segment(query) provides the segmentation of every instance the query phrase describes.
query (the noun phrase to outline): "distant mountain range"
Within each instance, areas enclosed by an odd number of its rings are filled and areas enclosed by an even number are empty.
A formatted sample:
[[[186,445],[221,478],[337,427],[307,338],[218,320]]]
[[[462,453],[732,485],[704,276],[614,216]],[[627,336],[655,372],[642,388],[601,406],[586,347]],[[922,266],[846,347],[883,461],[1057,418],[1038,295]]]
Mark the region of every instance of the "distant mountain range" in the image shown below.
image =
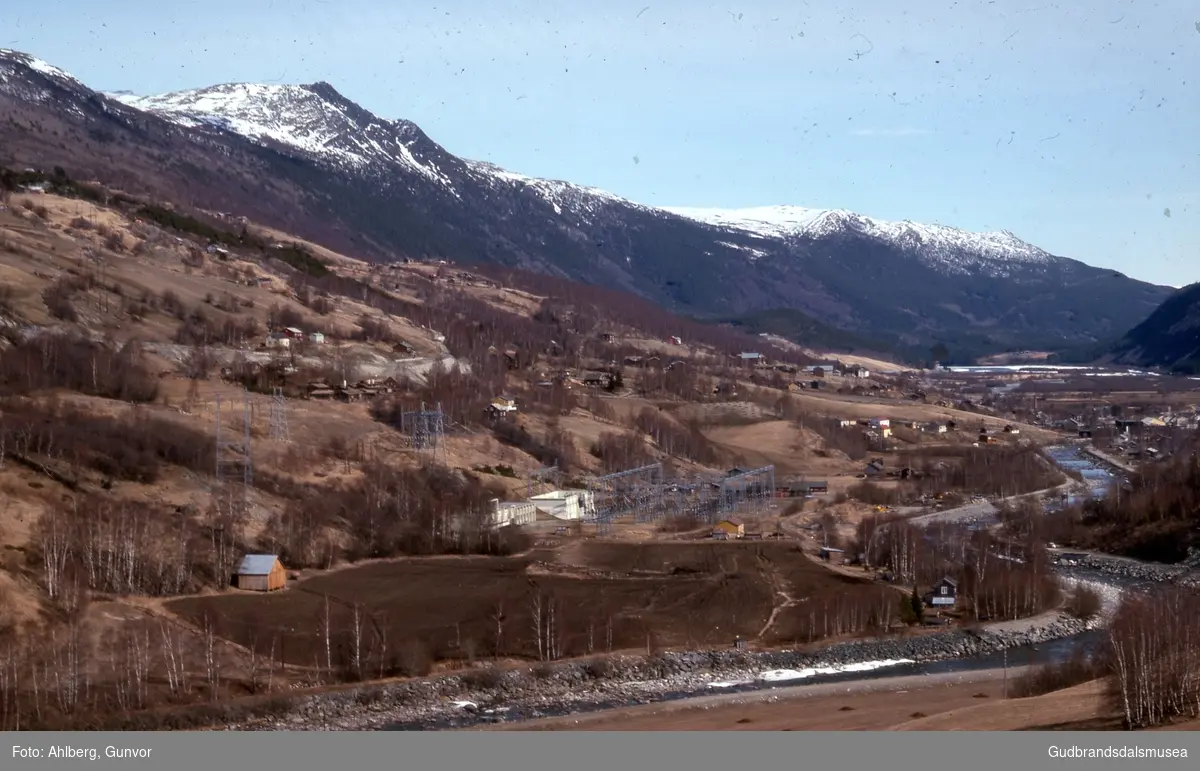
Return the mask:
[[[952,352],[1080,346],[1116,337],[1148,317],[1171,290],[1048,253],[1008,233],[973,233],[940,225],[882,221],[844,211],[773,207],[727,211],[644,206],[594,188],[520,175],[487,163],[462,159],[446,151],[412,122],[381,118],[348,100],[327,83],[304,85],[229,84],[157,96],[95,92],[63,71],[26,54],[0,50],[0,164],[66,169],[75,177],[89,177],[181,205],[244,215],[362,258],[437,257],[461,263],[494,263],[632,291],[672,310],[708,320],[753,318],[758,327],[783,318],[792,329],[826,329],[884,347],[946,344]]]

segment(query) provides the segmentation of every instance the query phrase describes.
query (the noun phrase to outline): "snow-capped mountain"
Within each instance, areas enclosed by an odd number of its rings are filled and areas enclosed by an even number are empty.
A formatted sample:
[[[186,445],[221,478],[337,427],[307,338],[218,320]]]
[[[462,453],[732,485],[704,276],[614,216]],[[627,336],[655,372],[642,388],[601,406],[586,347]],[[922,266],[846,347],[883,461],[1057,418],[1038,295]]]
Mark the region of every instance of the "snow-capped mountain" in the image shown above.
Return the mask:
[[[186,127],[227,130],[256,141],[284,145],[365,174],[382,163],[396,164],[429,178],[457,196],[452,178],[460,172],[459,159],[431,150],[429,138],[411,121],[380,119],[345,99],[326,83],[307,85],[227,84],[154,96],[138,96],[125,92],[107,94],[128,106],[158,115]],[[1013,261],[1034,265],[1055,257],[1007,232],[975,233],[941,225],[883,221],[844,210],[810,209],[793,206],[773,206],[727,210],[660,206],[660,211],[708,224],[774,239],[799,238],[818,239],[850,233],[891,243],[946,271],[1008,273],[1006,262]],[[485,162],[465,161],[466,168],[480,177],[529,189],[552,205],[557,215],[569,211],[592,214],[600,203],[639,205],[601,189],[522,175]],[[752,260],[765,255],[762,249],[739,247]]]
[[[93,92],[69,74],[26,54],[0,51],[0,108],[12,118],[0,128],[0,164],[52,165],[188,205],[239,213],[362,257],[388,259],[400,254],[494,263],[625,289],[694,315],[728,317],[769,309],[793,309],[849,331],[915,342],[954,337],[1031,346],[1041,339],[1084,341],[1121,333],[1148,315],[1168,291],[1047,253],[1008,233],[972,233],[945,226],[880,220],[844,211],[781,206],[734,210],[648,207],[601,190],[565,181],[538,179],[453,155],[409,121],[383,118],[350,101],[329,84],[285,85],[227,84],[155,96]]]
[[[305,85],[227,84],[154,96],[139,96],[126,92],[113,92],[106,95],[132,108],[149,112],[183,126],[229,131],[265,144],[287,146],[339,167],[370,175],[384,166],[400,166],[423,176],[457,197],[454,178],[466,172],[485,181],[530,190],[548,202],[560,215],[565,207],[583,212],[594,211],[599,202],[617,202],[632,206],[636,204],[601,190],[561,181],[536,178],[511,172],[489,163],[456,158],[437,146],[411,121],[381,119],[344,98],[328,83]]]
[[[436,160],[422,157],[430,152],[432,143],[413,122],[380,119],[347,100],[327,83],[307,85],[228,84],[147,97],[115,92],[107,95],[130,107],[155,114],[188,128],[210,128],[232,132],[253,140],[285,146],[317,156],[344,167],[368,173],[380,162],[397,163],[437,183],[452,189],[452,181],[439,168]]]
[[[71,82],[78,83],[76,79],[68,73],[48,63],[29,54],[5,48],[0,48],[0,83],[7,82],[13,74],[21,74],[16,68],[18,64],[29,70],[53,78]]]
[[[737,209],[666,207],[666,211],[718,227],[756,234],[766,238],[801,238],[815,240],[839,235],[852,234],[889,243],[913,253],[928,263],[955,272],[986,270],[1006,273],[1005,263],[1016,262],[1029,266],[1047,263],[1056,259],[1054,255],[1024,241],[1007,231],[977,233],[938,224],[925,224],[908,221],[886,221],[838,209],[812,209],[793,206],[766,206]]]

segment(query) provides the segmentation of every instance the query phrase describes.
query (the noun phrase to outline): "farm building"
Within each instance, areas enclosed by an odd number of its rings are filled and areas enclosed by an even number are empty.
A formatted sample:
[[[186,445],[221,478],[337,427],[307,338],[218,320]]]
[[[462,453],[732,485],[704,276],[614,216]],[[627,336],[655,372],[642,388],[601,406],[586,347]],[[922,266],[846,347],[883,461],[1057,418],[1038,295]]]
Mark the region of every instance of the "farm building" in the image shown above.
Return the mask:
[[[544,513],[556,519],[567,520],[592,519],[595,514],[594,494],[590,491],[584,490],[557,490],[533,496],[529,500],[539,512]]]
[[[311,332],[308,337],[310,342],[320,345],[325,343],[325,337],[324,333],[320,332]]]
[[[744,535],[745,531],[744,523],[739,519],[735,517],[730,517],[721,520],[715,524],[713,531],[714,535],[719,532],[724,533],[726,538],[740,538]]]
[[[496,418],[508,417],[515,414],[517,410],[516,400],[512,397],[507,395],[501,395],[493,399],[487,408],[489,416]]]
[[[263,554],[251,554],[244,557],[235,575],[237,588],[252,591],[273,591],[285,588],[287,579],[285,568],[277,555]]]

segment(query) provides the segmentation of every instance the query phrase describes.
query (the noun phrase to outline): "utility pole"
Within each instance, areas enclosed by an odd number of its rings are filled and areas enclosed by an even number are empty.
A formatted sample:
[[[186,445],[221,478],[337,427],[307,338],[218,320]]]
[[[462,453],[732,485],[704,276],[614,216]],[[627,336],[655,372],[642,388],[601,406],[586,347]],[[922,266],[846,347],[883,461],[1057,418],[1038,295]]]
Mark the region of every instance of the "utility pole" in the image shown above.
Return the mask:
[[[1003,649],[1003,666],[1004,670],[1003,681],[1003,697],[1006,701],[1008,697],[1008,689],[1007,684],[1008,680],[1007,665],[1007,647]]]

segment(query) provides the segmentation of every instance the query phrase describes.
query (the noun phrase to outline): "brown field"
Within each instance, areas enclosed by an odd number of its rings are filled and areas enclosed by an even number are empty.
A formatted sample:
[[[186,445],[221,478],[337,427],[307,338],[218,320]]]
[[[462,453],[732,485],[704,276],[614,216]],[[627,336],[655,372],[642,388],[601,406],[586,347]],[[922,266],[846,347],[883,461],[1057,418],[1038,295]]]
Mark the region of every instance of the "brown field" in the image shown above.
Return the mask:
[[[777,474],[821,475],[826,476],[858,471],[860,465],[853,462],[840,452],[825,450],[823,441],[814,431],[799,429],[789,421],[772,420],[743,426],[725,426],[706,429],[704,433],[708,438],[741,457],[746,464],[753,466],[775,465]]]
[[[535,595],[556,603],[563,655],[579,655],[607,649],[606,630],[612,621],[612,650],[653,647],[729,645],[736,636],[776,645],[802,637],[810,606],[795,606],[792,597],[806,602],[869,601],[887,590],[828,570],[806,558],[793,543],[618,543],[577,540],[560,549],[543,548],[517,558],[453,557],[399,559],[349,567],[295,582],[286,591],[267,596],[233,592],[171,601],[166,608],[199,624],[208,617],[223,636],[266,653],[274,643],[289,662],[304,666],[325,659],[323,632],[327,596],[334,647],[347,645],[355,603],[372,636],[396,650],[419,643],[431,660],[458,659],[475,655],[534,656],[533,607]]]

